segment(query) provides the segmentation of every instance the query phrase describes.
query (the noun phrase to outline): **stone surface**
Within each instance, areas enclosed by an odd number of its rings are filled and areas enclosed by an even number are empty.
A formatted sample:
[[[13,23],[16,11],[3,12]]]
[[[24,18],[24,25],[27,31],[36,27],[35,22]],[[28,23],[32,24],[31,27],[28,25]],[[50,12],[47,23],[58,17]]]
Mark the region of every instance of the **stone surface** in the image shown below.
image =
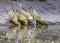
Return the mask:
[[[22,2],[21,1],[23,7],[26,11],[31,12],[32,9],[35,9],[41,16],[42,21],[44,19],[48,21],[55,22],[55,21],[60,22],[60,4],[59,6],[60,3],[58,1],[54,1],[46,2],[48,1],[44,2],[40,2],[36,1],[37,2]],[[0,2],[0,23],[6,24],[7,23],[9,19],[8,12],[12,10],[12,6],[14,10],[15,9],[16,9],[20,11],[21,9],[19,6],[19,4],[20,2],[8,2],[10,3],[6,2]],[[31,7],[32,7],[32,8],[31,9]],[[29,8],[30,8],[30,9],[29,10]]]

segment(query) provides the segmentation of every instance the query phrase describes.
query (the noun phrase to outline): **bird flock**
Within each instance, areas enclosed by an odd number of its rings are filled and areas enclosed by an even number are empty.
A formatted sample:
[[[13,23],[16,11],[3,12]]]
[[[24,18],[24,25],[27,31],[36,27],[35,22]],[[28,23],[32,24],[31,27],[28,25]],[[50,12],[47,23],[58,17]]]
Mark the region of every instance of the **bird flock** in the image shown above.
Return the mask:
[[[7,31],[6,36],[8,38],[8,42],[10,39],[12,39],[12,38],[16,38],[16,43],[18,43],[19,42],[19,40],[23,40],[26,37],[29,40],[30,43],[30,40],[31,40],[38,35],[38,31],[37,32],[35,31],[37,29],[38,30],[39,27],[39,32],[40,32],[40,30],[42,30],[42,32],[44,32],[44,30],[46,30],[47,24],[45,20],[41,20],[41,16],[37,12],[36,10],[34,10],[32,11],[32,14],[29,13],[24,10],[18,11],[15,12],[12,10],[12,11],[8,12],[9,15],[9,20],[11,23],[15,25],[13,28],[12,31],[9,30],[9,31]],[[31,26],[33,26],[31,27]],[[33,36],[35,36],[33,37]],[[33,27],[33,28],[32,27]],[[15,37],[16,36],[16,37]]]
[[[41,16],[38,14],[36,10],[33,10],[31,15],[29,12],[28,12],[24,10],[19,11],[18,13],[18,11],[14,12],[13,10],[8,13],[9,15],[9,21],[15,25],[16,25],[20,27],[22,25],[28,26],[29,25],[36,27],[34,28],[38,27],[43,30],[47,29],[46,28],[46,23],[47,25],[46,20],[41,20]]]

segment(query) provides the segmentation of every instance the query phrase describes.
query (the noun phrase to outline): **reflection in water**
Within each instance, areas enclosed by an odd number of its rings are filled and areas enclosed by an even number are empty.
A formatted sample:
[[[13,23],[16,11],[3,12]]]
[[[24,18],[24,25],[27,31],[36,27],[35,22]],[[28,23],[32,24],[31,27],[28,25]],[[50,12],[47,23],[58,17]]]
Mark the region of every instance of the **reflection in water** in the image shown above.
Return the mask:
[[[59,37],[57,32],[49,31],[45,31],[41,32],[43,31],[39,28],[35,28],[37,29],[33,32],[33,31],[35,27],[31,26],[21,26],[20,30],[18,32],[18,27],[16,26],[12,27],[8,27],[11,28],[4,34],[6,35],[1,35],[0,37],[1,37],[0,39],[0,43],[59,43],[59,39],[58,41]]]

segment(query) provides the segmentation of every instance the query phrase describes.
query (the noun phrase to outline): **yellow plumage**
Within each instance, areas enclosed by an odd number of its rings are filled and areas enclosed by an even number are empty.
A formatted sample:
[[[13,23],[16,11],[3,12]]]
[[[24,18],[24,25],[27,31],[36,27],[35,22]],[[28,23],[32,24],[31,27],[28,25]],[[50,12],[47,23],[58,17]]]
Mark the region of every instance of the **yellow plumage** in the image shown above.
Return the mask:
[[[42,20],[41,23],[42,24],[46,24],[46,20]]]
[[[30,23],[34,22],[34,19],[30,19],[29,21]]]
[[[36,10],[33,10],[33,14],[36,20],[39,21],[41,20],[41,18],[39,14],[38,14]]]
[[[18,19],[16,18],[14,18],[13,21],[14,24],[18,24]]]
[[[30,13],[26,12],[23,10],[21,12],[29,21],[30,22],[32,23],[34,20]]]
[[[29,18],[31,16],[27,11],[26,13],[23,9],[21,12],[26,18]]]
[[[11,20],[14,24],[18,24],[19,23],[16,15],[13,11],[11,11],[8,13],[9,15],[10,22]]]
[[[19,20],[20,21],[25,22],[27,19],[25,16],[17,12],[18,13],[16,13]]]

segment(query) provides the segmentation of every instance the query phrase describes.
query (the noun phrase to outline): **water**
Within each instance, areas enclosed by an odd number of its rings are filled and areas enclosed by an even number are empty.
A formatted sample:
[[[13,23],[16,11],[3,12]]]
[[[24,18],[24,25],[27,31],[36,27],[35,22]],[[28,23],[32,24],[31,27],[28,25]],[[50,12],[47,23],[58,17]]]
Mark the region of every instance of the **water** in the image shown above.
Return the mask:
[[[7,29],[8,28],[8,30],[5,31],[2,31],[0,32],[0,43],[60,43],[59,40],[60,40],[60,32],[58,30],[47,30],[47,31],[44,31],[42,32],[42,30],[40,28],[36,28],[36,30],[33,33],[34,27],[33,26],[23,26],[20,28],[21,30],[18,31],[18,27],[17,26],[14,26],[14,27],[6,27],[4,29]],[[52,25],[51,29],[54,28]],[[2,28],[3,28],[4,26]],[[56,25],[55,25],[56,26]],[[57,26],[58,26],[58,25]],[[50,27],[49,28],[50,28]],[[58,28],[58,27],[57,28]]]

